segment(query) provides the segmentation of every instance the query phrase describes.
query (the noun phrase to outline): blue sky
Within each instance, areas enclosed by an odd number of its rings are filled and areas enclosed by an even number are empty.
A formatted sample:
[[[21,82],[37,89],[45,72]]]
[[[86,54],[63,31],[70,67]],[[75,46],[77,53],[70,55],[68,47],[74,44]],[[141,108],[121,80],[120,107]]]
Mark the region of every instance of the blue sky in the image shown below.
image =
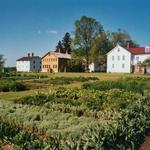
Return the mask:
[[[16,59],[21,57],[27,55],[28,52],[33,52],[37,55],[42,56],[49,50],[54,50],[57,43],[64,36],[65,32],[70,32],[74,31],[74,22],[82,16],[84,15],[92,17],[96,19],[103,25],[106,30],[111,31],[115,31],[119,28],[127,30],[131,34],[132,38],[136,41],[142,46],[150,44],[150,18],[149,20],[150,10],[149,8],[150,4],[150,0],[0,0],[0,54],[4,54],[7,59],[6,66],[15,66]]]

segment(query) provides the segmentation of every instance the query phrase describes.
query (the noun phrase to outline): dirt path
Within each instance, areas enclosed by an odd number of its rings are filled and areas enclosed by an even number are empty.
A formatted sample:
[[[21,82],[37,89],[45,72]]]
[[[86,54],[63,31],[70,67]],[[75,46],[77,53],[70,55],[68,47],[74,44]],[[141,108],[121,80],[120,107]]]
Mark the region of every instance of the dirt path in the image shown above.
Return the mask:
[[[148,137],[146,137],[143,144],[142,144],[140,149],[138,150],[150,150],[150,136]]]

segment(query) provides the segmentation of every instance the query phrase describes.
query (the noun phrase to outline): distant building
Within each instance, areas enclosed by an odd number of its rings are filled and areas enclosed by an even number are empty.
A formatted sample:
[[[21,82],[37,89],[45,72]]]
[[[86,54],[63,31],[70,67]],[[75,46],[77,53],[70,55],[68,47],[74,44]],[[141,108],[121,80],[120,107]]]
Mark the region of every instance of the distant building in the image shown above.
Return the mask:
[[[70,60],[71,59],[71,55],[66,53],[54,52],[49,52],[47,53],[43,56],[41,61],[42,65],[42,72],[51,72],[49,73],[56,72],[66,72],[68,69],[67,63],[69,59]]]
[[[125,48],[121,46],[118,44],[116,47],[109,52],[107,54],[107,72],[122,73],[129,73],[133,72],[138,73],[144,73],[145,69],[144,71],[142,67],[141,69],[138,64],[144,61],[145,59],[150,58],[150,46],[135,48],[130,48],[129,45]]]
[[[94,62],[90,64],[89,67],[89,72],[106,72],[106,65],[104,64],[105,65],[100,65],[100,64],[95,62],[94,64]]]
[[[38,56],[34,56],[34,53],[31,54],[31,56],[29,52],[28,55],[24,57],[17,59],[16,64],[17,73],[18,72],[40,72],[41,70],[41,58]]]

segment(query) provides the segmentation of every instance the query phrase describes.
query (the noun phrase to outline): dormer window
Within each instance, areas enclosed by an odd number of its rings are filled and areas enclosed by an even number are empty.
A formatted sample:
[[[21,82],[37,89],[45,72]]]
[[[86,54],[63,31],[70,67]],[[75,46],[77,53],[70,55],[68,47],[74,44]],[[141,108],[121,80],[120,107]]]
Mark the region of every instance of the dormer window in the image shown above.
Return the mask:
[[[118,53],[120,50],[120,48],[118,48]]]

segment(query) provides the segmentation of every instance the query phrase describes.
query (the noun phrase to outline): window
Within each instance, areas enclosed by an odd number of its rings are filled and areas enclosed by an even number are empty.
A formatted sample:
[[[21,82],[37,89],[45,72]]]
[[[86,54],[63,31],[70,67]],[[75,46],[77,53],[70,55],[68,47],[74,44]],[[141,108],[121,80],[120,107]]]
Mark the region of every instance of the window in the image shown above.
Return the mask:
[[[120,50],[120,48],[118,48],[118,53]]]
[[[114,60],[114,56],[112,56],[112,60]]]
[[[125,60],[125,56],[123,54],[122,59],[123,60]]]
[[[120,56],[118,56],[118,60],[120,60]]]
[[[35,64],[35,61],[33,61],[33,64]]]
[[[136,60],[139,61],[139,57],[137,55]]]
[[[35,65],[33,67],[35,70]]]
[[[112,68],[114,68],[114,64],[112,64]]]
[[[53,65],[53,68],[57,68],[57,65]]]
[[[125,68],[125,64],[122,64],[122,68]]]

